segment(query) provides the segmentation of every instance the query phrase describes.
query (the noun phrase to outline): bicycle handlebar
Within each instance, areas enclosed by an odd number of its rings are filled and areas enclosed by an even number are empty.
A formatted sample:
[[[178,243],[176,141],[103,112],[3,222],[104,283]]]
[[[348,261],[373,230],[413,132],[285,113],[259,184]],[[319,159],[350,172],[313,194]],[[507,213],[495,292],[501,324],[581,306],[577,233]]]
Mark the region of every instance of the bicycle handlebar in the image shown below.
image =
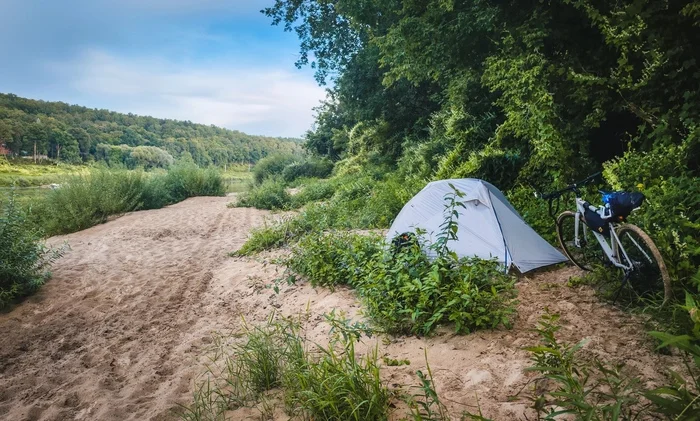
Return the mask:
[[[603,173],[601,172],[597,172],[580,181],[570,185],[563,189],[553,192],[546,194],[540,195],[540,198],[547,200],[551,200],[559,197],[565,193],[569,191],[577,191],[579,187],[584,185],[592,181],[598,177]]]

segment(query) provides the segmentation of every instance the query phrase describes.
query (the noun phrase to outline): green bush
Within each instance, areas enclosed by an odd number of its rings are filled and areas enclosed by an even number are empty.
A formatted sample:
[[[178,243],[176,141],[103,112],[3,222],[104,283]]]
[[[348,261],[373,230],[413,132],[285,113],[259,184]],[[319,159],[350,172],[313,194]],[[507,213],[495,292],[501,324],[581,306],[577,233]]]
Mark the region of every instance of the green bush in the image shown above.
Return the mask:
[[[172,203],[178,202],[190,197],[201,196],[223,196],[226,192],[222,175],[217,169],[212,167],[204,169],[200,168],[194,164],[180,163],[170,168],[165,175],[165,184],[168,188]]]
[[[46,234],[51,235],[75,232],[105,222],[109,216],[142,209],[156,209],[194,196],[223,195],[225,191],[221,175],[214,169],[201,169],[192,164],[181,164],[172,167],[168,172],[146,173],[142,171],[95,169],[89,173],[67,177],[58,189],[52,191],[36,204],[32,213],[32,220],[43,227]]]
[[[70,176],[63,181],[60,188],[53,191],[46,195],[44,200],[38,203],[33,214],[40,219],[40,223],[48,235],[52,235],[75,232],[105,222],[110,215],[123,213],[139,209],[142,203],[141,198],[145,182],[144,173],[137,171],[114,170],[110,171],[97,169],[86,175]]]
[[[300,239],[298,243],[293,247],[291,256],[286,263],[295,273],[304,275],[313,286],[323,286],[331,288],[340,284],[353,286],[367,274],[363,269],[367,263],[383,250],[383,241],[381,237],[372,235],[368,236],[339,232],[324,234],[308,235]]]
[[[645,194],[646,200],[640,209],[631,215],[630,222],[637,224],[649,234],[663,255],[672,278],[684,284],[700,269],[700,184],[697,177],[690,173],[686,166],[687,161],[686,152],[683,147],[667,147],[648,153],[628,153],[621,158],[606,164],[604,175],[615,190],[638,190]]]
[[[11,192],[8,198],[0,203],[2,210],[0,217],[0,308],[3,308],[19,298],[29,295],[41,287],[50,274],[48,270],[51,263],[61,255],[61,251],[48,248],[41,242],[42,232],[27,219],[27,215],[15,202],[14,192]]]
[[[311,158],[300,162],[293,162],[285,167],[282,172],[282,177],[285,182],[289,183],[301,178],[325,178],[331,175],[333,168],[333,163],[328,159]]]
[[[451,255],[438,256],[435,260],[428,258],[418,245],[401,250],[393,256],[386,256],[371,263],[365,278],[356,285],[367,308],[366,312],[373,320],[390,332],[428,334],[441,324],[453,323],[457,333],[468,333],[475,330],[495,328],[502,325],[508,327],[515,309],[513,300],[516,294],[513,278],[503,273],[503,269],[496,262],[473,259],[457,259]]]
[[[298,208],[308,203],[313,202],[330,199],[335,194],[337,187],[337,182],[333,180],[308,180],[303,185],[300,191],[296,195],[292,196],[292,208]]]
[[[290,207],[292,202],[291,196],[287,193],[285,185],[279,179],[273,178],[267,178],[260,184],[252,187],[249,191],[242,193],[237,202],[237,206],[248,207],[254,207],[260,209],[266,209],[270,210],[281,209],[286,209]]]
[[[304,276],[314,285],[332,286],[345,283],[356,288],[366,307],[366,314],[388,332],[429,334],[440,324],[453,323],[457,332],[466,333],[479,329],[494,328],[501,325],[509,326],[514,307],[515,288],[513,278],[505,274],[498,262],[461,258],[448,249],[449,241],[457,241],[455,207],[460,205],[459,198],[462,193],[456,192],[446,198],[445,220],[434,244],[427,247],[421,245],[420,233],[416,233],[418,240],[397,250],[387,250],[381,238],[338,233],[314,233],[300,240],[293,249],[287,264],[292,271]]]
[[[266,178],[281,176],[284,169],[289,165],[295,162],[297,159],[294,155],[275,154],[266,157],[257,162],[253,169],[253,179],[256,184],[261,184]]]

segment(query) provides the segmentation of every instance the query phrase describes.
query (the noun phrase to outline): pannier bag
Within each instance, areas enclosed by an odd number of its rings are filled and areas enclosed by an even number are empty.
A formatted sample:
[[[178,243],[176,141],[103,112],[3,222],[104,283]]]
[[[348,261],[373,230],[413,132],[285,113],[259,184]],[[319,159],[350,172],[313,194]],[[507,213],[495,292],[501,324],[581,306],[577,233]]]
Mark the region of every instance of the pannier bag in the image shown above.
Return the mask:
[[[602,199],[605,204],[610,210],[610,216],[613,221],[620,222],[625,220],[627,216],[629,216],[633,210],[640,207],[645,197],[642,193],[618,191],[620,192],[603,193]]]

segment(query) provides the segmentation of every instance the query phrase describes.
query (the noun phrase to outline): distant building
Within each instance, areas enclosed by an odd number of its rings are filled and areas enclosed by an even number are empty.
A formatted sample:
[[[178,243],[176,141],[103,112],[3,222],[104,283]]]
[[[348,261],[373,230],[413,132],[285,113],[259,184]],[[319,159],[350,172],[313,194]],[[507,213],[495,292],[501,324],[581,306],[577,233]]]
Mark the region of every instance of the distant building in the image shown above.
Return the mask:
[[[4,144],[0,144],[0,156],[7,156],[11,155],[11,151],[7,148],[5,144],[3,143]]]

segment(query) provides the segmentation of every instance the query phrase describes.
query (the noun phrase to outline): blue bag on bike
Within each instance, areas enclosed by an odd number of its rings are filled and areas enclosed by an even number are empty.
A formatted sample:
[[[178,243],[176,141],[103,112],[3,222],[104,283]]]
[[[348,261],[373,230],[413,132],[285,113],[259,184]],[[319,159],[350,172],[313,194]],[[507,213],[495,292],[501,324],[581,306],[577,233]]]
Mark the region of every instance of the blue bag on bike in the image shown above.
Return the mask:
[[[635,209],[640,207],[645,197],[642,193],[618,191],[616,192],[604,193],[602,197],[603,202],[609,207],[612,218],[616,221],[620,222],[625,220],[631,213]]]

